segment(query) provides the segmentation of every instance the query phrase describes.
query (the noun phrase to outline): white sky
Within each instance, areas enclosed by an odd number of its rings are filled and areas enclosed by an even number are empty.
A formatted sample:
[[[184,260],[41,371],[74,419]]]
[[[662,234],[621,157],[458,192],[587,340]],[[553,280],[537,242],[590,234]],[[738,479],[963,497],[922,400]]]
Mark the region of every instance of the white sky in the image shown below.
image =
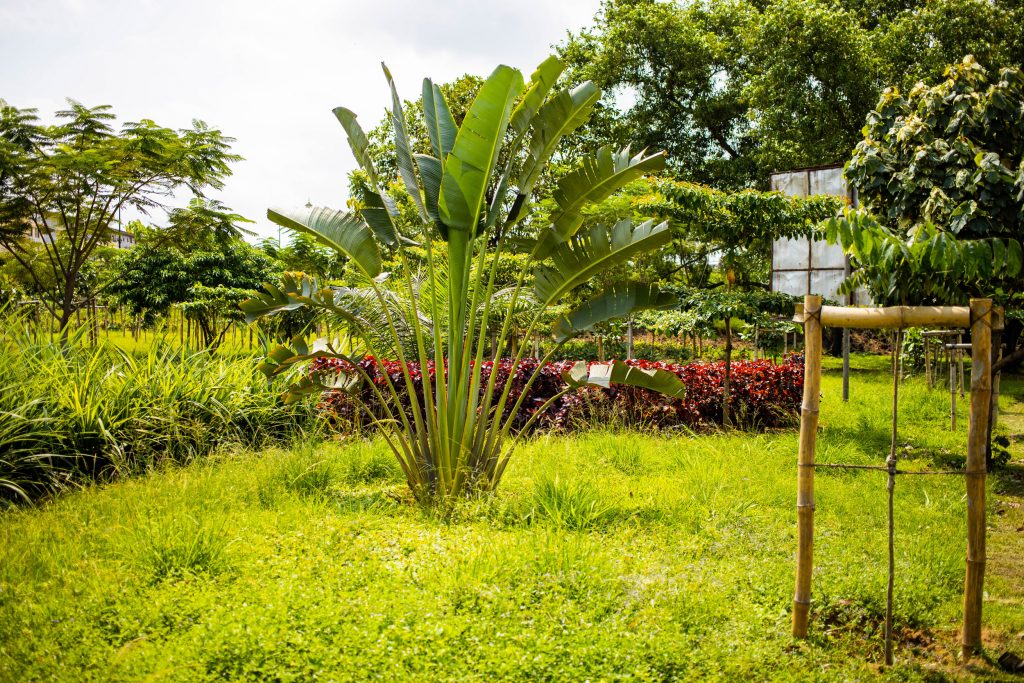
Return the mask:
[[[46,119],[70,97],[88,106],[112,104],[120,122],[149,118],[164,126],[185,127],[196,117],[237,139],[233,150],[245,157],[217,198],[256,223],[254,229],[264,236],[278,232],[265,216],[267,206],[314,204],[342,208],[346,195],[346,173],[355,166],[341,128],[330,111],[341,104],[355,111],[367,131],[380,119],[391,99],[379,63],[386,60],[403,99],[416,98],[424,75],[442,83],[467,72],[486,75],[500,62],[520,68],[526,77],[566,34],[591,23],[600,0],[519,0],[511,3],[486,0],[299,0],[291,3],[253,0],[0,0],[0,98],[17,107],[36,107]]]

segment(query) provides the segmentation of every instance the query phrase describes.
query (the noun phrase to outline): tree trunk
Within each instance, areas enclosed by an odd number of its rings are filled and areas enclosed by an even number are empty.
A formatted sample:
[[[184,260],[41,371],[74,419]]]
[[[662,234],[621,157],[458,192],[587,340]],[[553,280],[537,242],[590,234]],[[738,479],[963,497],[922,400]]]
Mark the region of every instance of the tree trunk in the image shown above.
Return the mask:
[[[71,320],[75,312],[74,299],[74,284],[75,278],[71,276],[65,284],[61,304],[59,324],[59,335],[61,346],[67,346],[69,336]]]

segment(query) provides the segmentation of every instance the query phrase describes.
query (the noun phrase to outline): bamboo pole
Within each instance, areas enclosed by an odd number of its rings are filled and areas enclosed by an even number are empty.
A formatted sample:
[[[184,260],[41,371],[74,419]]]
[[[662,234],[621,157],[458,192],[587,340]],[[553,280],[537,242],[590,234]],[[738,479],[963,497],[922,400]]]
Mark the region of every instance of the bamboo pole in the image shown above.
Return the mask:
[[[940,306],[899,306],[876,308],[849,308],[834,306],[824,306],[821,310],[820,321],[822,326],[835,327],[848,327],[868,329],[873,328],[898,328],[936,326],[968,327],[970,323],[970,309],[966,307]]]
[[[1002,356],[1002,341],[1005,322],[1004,310],[1002,306],[994,306],[992,316],[992,358],[993,368]],[[991,458],[991,436],[993,428],[997,425],[999,413],[999,400],[1001,372],[995,372],[992,381],[992,397],[986,450]]]
[[[950,413],[951,431],[956,431],[957,405],[957,399],[956,395],[957,385],[957,373],[956,366],[952,359],[957,352],[952,349],[947,349],[947,354],[950,360],[949,365],[949,379],[950,401]]]
[[[988,299],[971,299],[972,362],[971,403],[966,470],[966,483],[968,526],[962,645],[962,653],[965,661],[981,648],[981,620],[986,551],[985,493],[986,475],[985,446],[992,389],[991,364],[991,331],[992,301]]]
[[[887,481],[888,543],[888,562],[887,590],[884,635],[884,651],[885,663],[891,667],[893,663],[893,608],[895,565],[894,542],[894,492],[896,480],[897,468],[898,412],[899,388],[902,372],[902,342],[903,330],[897,328],[893,353],[893,385],[890,451],[886,461]]]
[[[958,347],[956,351],[956,357],[958,362],[959,370],[958,378],[960,398],[964,398],[965,394],[965,379],[964,356],[961,344],[963,343],[963,335],[961,334],[957,336],[957,343]]]
[[[804,324],[805,348],[805,369],[798,456],[798,487],[797,498],[798,548],[792,626],[793,637],[805,638],[807,634],[810,602],[813,549],[814,475],[815,448],[819,411],[819,394],[821,374],[821,323],[819,316],[821,309],[821,296],[807,295],[804,299],[802,320]]]
[[[931,362],[931,347],[932,345],[929,337],[924,337],[922,337],[924,348],[924,358],[926,381],[929,389],[934,389],[934,380]]]

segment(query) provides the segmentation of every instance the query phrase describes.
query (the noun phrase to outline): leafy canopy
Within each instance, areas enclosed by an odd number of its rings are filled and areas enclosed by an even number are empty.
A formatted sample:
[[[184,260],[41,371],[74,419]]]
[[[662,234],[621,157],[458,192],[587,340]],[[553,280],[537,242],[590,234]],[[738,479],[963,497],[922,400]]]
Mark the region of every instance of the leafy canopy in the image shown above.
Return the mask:
[[[149,324],[158,316],[165,315],[175,306],[180,307],[186,316],[197,324],[205,347],[215,349],[230,325],[243,319],[237,305],[249,297],[252,291],[279,272],[277,263],[240,239],[224,243],[216,242],[197,249],[160,242],[158,233],[120,255],[115,263],[113,276],[106,292],[113,302],[125,307],[130,314],[141,316]]]
[[[911,302],[959,302],[975,294],[1021,291],[1024,255],[1020,241],[1024,238],[1024,76],[1019,68],[1005,68],[996,73],[986,70],[970,55],[948,69],[944,80],[931,87],[920,83],[905,95],[897,88],[886,89],[871,115],[845,172],[859,192],[864,210],[827,224],[829,238],[840,241],[861,268],[847,286],[867,285],[877,301]]]
[[[681,179],[732,189],[765,185],[772,171],[837,162],[847,159],[865,117],[887,84],[909,89],[917,80],[939,78],[947,65],[972,52],[984,64],[994,66],[1024,63],[1024,6],[1014,0],[909,0],[897,3],[874,0],[740,0],[735,2],[634,0],[604,0],[592,27],[571,36],[558,48],[573,80],[592,80],[605,91],[593,124],[584,134],[619,144],[627,140],[668,151],[676,175]]]
[[[35,109],[19,109],[0,100],[0,244],[40,285],[51,276],[58,285],[44,303],[65,328],[78,305],[76,298],[77,281],[94,250],[111,240],[119,211],[133,209],[144,213],[165,207],[163,203],[184,187],[199,197],[206,188],[220,189],[231,172],[228,164],[241,158],[229,152],[232,139],[196,120],[190,129],[172,130],[147,119],[123,124],[118,131],[113,127],[114,116],[107,105],[90,108],[69,99],[69,107],[56,113],[58,124],[47,125],[40,122]],[[44,258],[29,260],[27,238],[33,228],[47,236],[39,242]]]

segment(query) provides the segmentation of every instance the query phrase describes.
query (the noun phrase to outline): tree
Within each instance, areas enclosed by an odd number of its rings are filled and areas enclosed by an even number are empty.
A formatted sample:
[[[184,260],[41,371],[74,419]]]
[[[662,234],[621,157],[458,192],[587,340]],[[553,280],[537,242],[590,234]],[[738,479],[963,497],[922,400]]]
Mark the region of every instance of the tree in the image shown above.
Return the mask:
[[[312,237],[303,233],[296,233],[288,244],[283,245],[273,238],[264,240],[260,244],[261,250],[279,263],[284,271],[302,272],[316,277],[322,281],[335,280],[342,277],[347,259],[343,256],[321,245]]]
[[[856,143],[863,120],[885,85],[911,86],[918,80],[939,77],[946,65],[971,52],[992,67],[1024,62],[1024,42],[1019,27],[1024,19],[1024,6],[1013,0],[909,0],[897,3],[874,0],[844,0],[838,3],[810,0],[660,2],[656,0],[605,0],[593,27],[569,37],[559,49],[574,79],[595,81],[606,92],[590,133],[619,142],[630,138],[643,145],[667,149],[677,177],[726,189],[765,186],[771,171],[843,161]]]
[[[35,109],[19,109],[0,100],[0,245],[22,266],[45,295],[44,304],[59,323],[64,335],[77,306],[76,289],[84,267],[96,249],[110,240],[115,223],[122,210],[153,211],[183,186],[199,197],[205,188],[221,188],[230,171],[228,164],[241,158],[229,152],[232,139],[196,120],[191,128],[176,131],[147,120],[125,123],[115,132],[110,106],[86,107],[69,99],[69,108],[56,113],[58,125],[41,125]],[[27,235],[34,229],[42,235],[38,242],[42,258],[30,259]]]
[[[151,236],[123,254],[116,265],[114,276],[106,292],[113,301],[150,323],[158,316],[166,315],[174,305],[180,307],[184,315],[196,325],[204,348],[216,350],[230,326],[244,319],[237,306],[264,282],[275,277],[279,271],[273,260],[239,239],[224,243],[214,243],[197,250],[159,242]]]
[[[839,213],[843,205],[842,200],[832,196],[787,197],[779,193],[758,191],[724,192],[691,183],[664,180],[657,183],[657,192],[642,199],[640,209],[648,214],[669,219],[678,242],[704,244],[707,277],[681,298],[684,309],[694,310],[704,319],[724,322],[725,342],[725,373],[723,391],[723,423],[730,422],[730,391],[733,342],[732,323],[734,319],[757,324],[768,323],[770,318],[792,304],[789,298],[767,292],[771,250],[774,240],[810,235],[818,223]]]
[[[847,176],[860,193],[864,208],[827,223],[827,238],[841,243],[858,268],[843,288],[868,287],[877,302],[902,304],[965,303],[970,296],[987,295],[1002,303],[1019,305],[1024,286],[1024,75],[1018,67],[1004,68],[995,76],[970,55],[947,69],[944,80],[931,87],[919,82],[905,97],[897,87],[885,90],[847,167]],[[993,336],[992,373],[1024,360],[1024,348],[1014,350],[1023,328],[1017,316],[1008,316],[1006,338],[1009,355],[997,361],[1004,335],[997,330]],[[991,462],[991,420],[988,429],[987,459]]]
[[[384,386],[372,382],[366,370],[378,361],[362,356],[374,340],[364,338],[365,346],[329,337],[310,344],[304,337],[269,351],[262,368],[272,376],[327,358],[335,361],[301,374],[288,398],[329,388],[348,389],[366,381],[387,413],[382,427],[415,495],[422,500],[460,496],[468,490],[490,490],[498,485],[511,453],[510,433],[515,423],[525,430],[558,398],[586,384],[613,382],[641,386],[678,396],[685,388],[674,374],[658,370],[646,371],[620,363],[590,368],[584,362],[565,373],[566,388],[542,406],[522,405],[544,364],[532,372],[521,371],[522,346],[501,372],[493,371],[482,381],[484,363],[503,357],[515,316],[510,314],[486,356],[491,317],[529,303],[532,312],[526,335],[536,329],[546,310],[601,272],[665,245],[670,238],[667,226],[626,221],[583,229],[582,207],[602,200],[632,180],[664,167],[664,155],[600,149],[560,180],[553,194],[560,210],[543,223],[528,220],[537,182],[564,137],[585,123],[601,93],[592,83],[556,89],[563,65],[553,57],[539,65],[528,85],[518,70],[499,65],[483,83],[458,126],[441,89],[425,78],[421,94],[429,154],[413,154],[423,140],[411,139],[402,105],[390,75],[395,161],[402,184],[415,207],[420,224],[416,242],[395,230],[399,210],[380,182],[366,135],[347,108],[334,110],[369,184],[363,203],[353,213],[321,208],[298,210],[270,209],[269,217],[285,227],[312,235],[349,258],[383,311],[391,311],[390,287],[406,291],[414,353],[406,353],[406,338],[390,313],[377,331],[391,336],[390,356],[401,366],[394,376],[383,372]],[[556,342],[548,358],[567,340],[598,323],[668,303],[658,288],[621,280],[553,323]],[[348,292],[322,288],[314,278],[285,278],[284,287],[266,286],[266,292],[242,305],[251,319],[307,306],[352,322],[355,329],[369,328]],[[498,255],[516,250],[527,258],[514,286],[501,293],[495,289]],[[382,244],[401,268],[388,274],[382,271]],[[426,252],[425,270],[409,263],[408,255],[416,249]],[[422,378],[422,394],[418,394],[411,372]],[[530,412],[524,427],[517,417],[522,409]],[[511,380],[525,373],[526,386]]]
[[[969,296],[998,294],[1011,295],[1022,291],[1022,238],[1024,234],[1024,77],[1018,68],[1004,68],[995,77],[970,56],[947,69],[946,78],[934,86],[918,84],[905,96],[897,87],[885,90],[864,131],[845,172],[860,194],[863,210],[829,222],[828,237],[841,242],[859,268],[847,286],[867,286],[877,302],[911,304],[964,302]]]

